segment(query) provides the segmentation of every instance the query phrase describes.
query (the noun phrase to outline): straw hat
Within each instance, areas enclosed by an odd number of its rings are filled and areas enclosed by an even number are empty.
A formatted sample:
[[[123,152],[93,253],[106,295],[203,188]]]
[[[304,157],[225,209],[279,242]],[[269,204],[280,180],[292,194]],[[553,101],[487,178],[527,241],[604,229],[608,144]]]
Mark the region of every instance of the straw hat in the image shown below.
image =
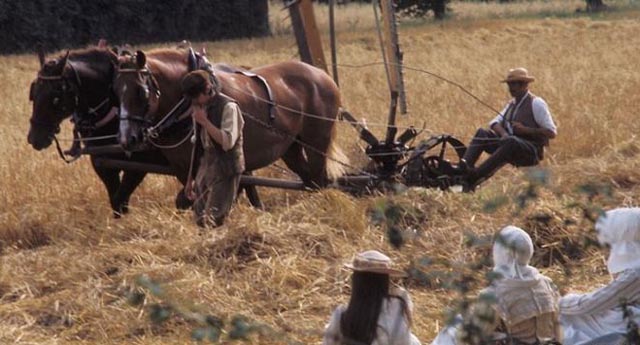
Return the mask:
[[[354,271],[361,272],[367,272],[383,274],[387,274],[394,277],[403,277],[407,275],[405,272],[392,268],[393,263],[389,257],[375,250],[370,250],[357,254],[355,257],[352,264],[345,264],[345,267]]]
[[[506,83],[510,82],[521,81],[529,83],[534,81],[535,79],[536,78],[528,74],[528,70],[524,68],[520,67],[518,68],[514,68],[509,70],[507,75],[505,79],[501,81]]]

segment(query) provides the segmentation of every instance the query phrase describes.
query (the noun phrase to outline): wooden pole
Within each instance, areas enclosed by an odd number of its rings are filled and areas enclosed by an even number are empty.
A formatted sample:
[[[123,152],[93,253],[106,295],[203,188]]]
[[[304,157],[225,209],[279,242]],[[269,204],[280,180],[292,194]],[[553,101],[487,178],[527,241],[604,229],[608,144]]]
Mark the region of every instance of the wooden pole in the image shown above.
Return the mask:
[[[303,182],[299,180],[288,180],[271,178],[254,176],[246,175],[241,175],[240,182],[243,185],[249,185],[275,188],[284,189],[301,190],[305,190],[306,188]]]
[[[336,43],[335,20],[335,16],[334,12],[335,4],[335,0],[329,0],[329,15],[330,35],[331,57],[332,69],[332,73],[335,83],[339,86],[338,70],[337,65],[337,47]]]
[[[173,168],[167,165],[167,166],[152,164],[135,162],[116,159],[102,158],[98,157],[94,159],[94,163],[96,167],[102,167],[132,171],[136,171],[160,174],[169,175],[177,175]]]
[[[404,84],[402,80],[402,56],[399,46],[397,29],[395,17],[395,13],[392,0],[380,0],[383,25],[384,46],[383,53],[388,64],[388,74],[390,90],[390,103],[387,133],[385,141],[388,144],[393,143],[397,132],[396,121],[396,113],[398,102],[400,105],[400,110],[402,114],[406,114],[406,100],[404,90]]]
[[[289,4],[290,16],[293,23],[294,32],[299,50],[301,60],[324,70],[328,73],[327,67],[317,26],[311,0],[298,0]]]

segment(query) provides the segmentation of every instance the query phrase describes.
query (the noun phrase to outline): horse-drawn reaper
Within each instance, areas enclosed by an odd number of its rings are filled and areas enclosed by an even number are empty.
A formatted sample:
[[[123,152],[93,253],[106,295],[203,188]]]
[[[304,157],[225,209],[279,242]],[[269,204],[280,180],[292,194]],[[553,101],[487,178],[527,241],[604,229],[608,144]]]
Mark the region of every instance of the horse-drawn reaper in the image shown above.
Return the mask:
[[[255,185],[291,189],[314,189],[332,186],[357,194],[381,188],[394,181],[411,186],[447,188],[461,183],[463,177],[447,159],[447,145],[453,146],[455,156],[462,157],[466,148],[460,141],[448,135],[434,136],[414,146],[409,145],[419,133],[413,127],[396,137],[395,116],[398,92],[393,89],[388,128],[385,140],[379,140],[341,107],[340,93],[336,83],[323,70],[302,62],[284,62],[256,68],[249,71],[227,65],[210,65],[203,56],[198,56],[189,49],[168,49],[119,55],[105,48],[74,52],[46,63],[41,56],[42,68],[32,86],[31,99],[35,102],[28,141],[38,150],[49,146],[62,120],[72,114],[78,137],[85,145],[80,152],[90,154],[94,167],[107,186],[112,206],[117,214],[125,211],[129,196],[147,172],[175,175],[184,184],[197,163],[197,153],[191,140],[194,130],[189,111],[189,101],[181,97],[180,80],[189,70],[205,68],[222,84],[222,92],[237,100],[245,118],[244,143],[247,174],[241,178],[254,205],[259,205]],[[372,162],[365,169],[354,168],[343,159],[334,142],[336,122],[341,118],[351,123],[368,145],[366,152]],[[284,180],[250,176],[251,171],[267,166],[280,158],[298,176],[300,180]],[[182,190],[176,200],[180,206],[189,206]],[[351,168],[348,174],[336,177],[343,168]],[[401,61],[390,61],[389,65],[398,67]],[[91,139],[101,135],[106,137],[101,141]],[[125,171],[121,181],[118,174]]]

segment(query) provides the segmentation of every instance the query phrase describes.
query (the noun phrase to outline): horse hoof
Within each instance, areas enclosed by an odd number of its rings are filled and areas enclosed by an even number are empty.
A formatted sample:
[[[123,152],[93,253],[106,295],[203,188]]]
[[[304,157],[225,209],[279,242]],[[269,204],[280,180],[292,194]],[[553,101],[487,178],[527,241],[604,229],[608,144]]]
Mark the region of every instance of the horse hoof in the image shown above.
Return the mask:
[[[113,208],[113,214],[115,219],[119,219],[120,218],[124,215],[129,213],[128,205],[127,204],[123,204],[118,207]]]
[[[188,209],[193,205],[193,201],[189,200],[186,196],[183,189],[177,195],[175,201],[176,208],[180,210],[184,210]]]

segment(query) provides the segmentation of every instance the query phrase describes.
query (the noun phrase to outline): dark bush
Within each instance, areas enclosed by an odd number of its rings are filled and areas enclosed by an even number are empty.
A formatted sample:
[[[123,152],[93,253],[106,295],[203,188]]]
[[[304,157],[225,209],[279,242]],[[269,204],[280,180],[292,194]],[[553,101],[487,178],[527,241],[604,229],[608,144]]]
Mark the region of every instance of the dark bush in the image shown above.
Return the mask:
[[[102,37],[114,44],[128,43],[133,44],[188,40],[198,41],[245,37],[261,36],[269,34],[267,0],[210,0],[206,1],[186,0],[162,0],[154,1],[132,0],[94,0],[90,1],[76,0],[0,0],[0,39],[3,43],[0,47],[0,54],[33,51],[35,46],[39,44],[48,50],[79,47],[95,42]]]

